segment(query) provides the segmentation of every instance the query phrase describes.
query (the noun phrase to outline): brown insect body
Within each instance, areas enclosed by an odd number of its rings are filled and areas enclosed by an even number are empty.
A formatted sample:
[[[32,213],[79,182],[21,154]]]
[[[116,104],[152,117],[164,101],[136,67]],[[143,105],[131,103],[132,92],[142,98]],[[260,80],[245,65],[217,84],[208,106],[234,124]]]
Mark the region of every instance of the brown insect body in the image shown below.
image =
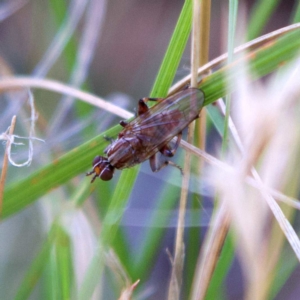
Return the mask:
[[[87,174],[88,175],[95,173],[92,183],[97,176],[104,180],[110,180],[113,175],[114,169],[122,169],[131,167],[144,161],[150,159],[151,170],[155,172],[171,162],[165,160],[161,163],[157,158],[156,154],[160,151],[164,156],[169,157],[173,156],[180,142],[182,130],[188,126],[193,120],[197,118],[203,105],[204,99],[204,95],[201,90],[194,88],[188,88],[164,99],[153,99],[149,98],[139,100],[138,112],[138,116],[130,122],[121,121],[120,123],[124,128],[119,134],[117,139],[110,144],[104,151],[107,157],[100,156],[96,156],[93,162],[93,171]],[[145,102],[151,100],[158,101],[158,104],[149,109]],[[177,140],[173,147],[170,142],[177,135]]]

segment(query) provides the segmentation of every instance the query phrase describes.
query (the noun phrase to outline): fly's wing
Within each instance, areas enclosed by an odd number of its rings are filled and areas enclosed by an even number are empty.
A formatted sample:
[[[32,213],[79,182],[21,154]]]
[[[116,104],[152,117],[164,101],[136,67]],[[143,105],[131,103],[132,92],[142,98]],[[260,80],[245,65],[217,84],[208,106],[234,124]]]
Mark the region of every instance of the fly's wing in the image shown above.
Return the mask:
[[[138,117],[128,124],[132,134],[139,137],[143,142],[147,150],[150,151],[155,148],[159,149],[162,146],[169,141],[191,123],[198,115],[203,105],[204,99],[203,92],[197,89],[190,89],[184,90],[164,100],[148,110],[146,113]]]

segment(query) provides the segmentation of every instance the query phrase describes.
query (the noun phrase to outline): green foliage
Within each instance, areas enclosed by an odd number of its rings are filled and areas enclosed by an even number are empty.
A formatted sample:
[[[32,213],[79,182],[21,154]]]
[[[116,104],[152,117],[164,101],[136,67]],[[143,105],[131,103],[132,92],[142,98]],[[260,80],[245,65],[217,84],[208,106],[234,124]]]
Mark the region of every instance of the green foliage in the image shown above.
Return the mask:
[[[59,213],[53,222],[33,261],[28,265],[28,269],[18,287],[15,299],[28,299],[39,283],[47,295],[47,299],[73,299],[75,294],[80,299],[91,299],[106,269],[106,255],[111,248],[119,259],[130,280],[142,279],[142,284],[146,284],[153,269],[153,262],[156,256],[162,252],[161,243],[166,232],[170,218],[170,212],[176,205],[181,188],[171,183],[165,183],[158,193],[158,199],[148,221],[150,225],[143,233],[143,239],[138,249],[133,250],[127,235],[120,226],[120,222],[136,184],[139,173],[139,167],[123,170],[119,177],[115,177],[113,182],[108,183],[97,180],[92,186],[84,173],[91,168],[91,162],[96,155],[103,152],[107,144],[104,137],[116,137],[121,128],[118,124],[104,131],[100,134],[61,156],[20,180],[16,180],[5,187],[2,215],[3,220],[23,211],[29,206],[56,193],[64,194],[64,200],[69,206]],[[300,46],[300,31],[296,30],[260,47],[248,55],[238,59],[207,76],[198,84],[205,94],[205,105],[212,122],[219,133],[224,132],[223,118],[211,104],[218,99],[236,90],[236,79],[244,72],[248,72],[253,81],[277,70],[280,66],[289,62],[298,54]],[[74,258],[73,246],[76,242],[66,228],[64,219],[67,214],[82,211],[86,201],[90,201],[93,197],[100,229],[91,223],[95,230],[96,248],[80,286],[76,286],[76,262]],[[150,94],[151,97],[165,97],[172,83],[187,44],[191,29],[192,1],[186,0],[183,7]],[[215,299],[223,294],[225,278],[232,261],[235,249],[231,240],[226,241],[208,292],[208,299]],[[258,36],[277,5],[277,1],[261,1],[255,6],[248,31],[248,37],[252,38]],[[184,286],[185,294],[189,294],[194,273],[194,268],[199,252],[199,239],[195,244],[197,248],[187,251],[186,261],[188,266],[184,277],[188,279]],[[74,64],[77,47],[76,40],[72,39],[70,44],[65,48],[64,55],[70,72]],[[67,12],[65,4],[60,1],[52,1],[53,13],[59,25],[63,23],[64,17]],[[283,286],[295,266],[295,262],[289,266],[284,279],[276,278],[276,286]],[[77,106],[76,117],[82,120],[92,114],[89,109],[84,112]],[[197,238],[198,231],[187,228],[191,245],[193,239]],[[167,211],[159,226],[155,227],[162,211]],[[230,42],[234,43],[234,34],[232,33]],[[199,203],[193,203],[193,206],[199,208]],[[274,296],[279,291],[274,289]],[[119,298],[119,290],[115,296]],[[109,282],[113,287],[115,283]]]

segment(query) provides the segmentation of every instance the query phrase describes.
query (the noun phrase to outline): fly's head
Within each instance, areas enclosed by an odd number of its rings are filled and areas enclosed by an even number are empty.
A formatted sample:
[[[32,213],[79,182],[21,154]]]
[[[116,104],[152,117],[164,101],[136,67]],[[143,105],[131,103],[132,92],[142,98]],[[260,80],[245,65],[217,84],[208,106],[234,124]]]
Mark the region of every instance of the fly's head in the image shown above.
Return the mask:
[[[110,180],[113,176],[114,171],[114,167],[112,166],[108,160],[108,158],[101,156],[96,156],[93,161],[92,167],[93,165],[93,170],[90,172],[86,174],[88,176],[94,174],[95,174],[92,179],[91,182],[91,183],[98,177],[104,181],[106,181]]]

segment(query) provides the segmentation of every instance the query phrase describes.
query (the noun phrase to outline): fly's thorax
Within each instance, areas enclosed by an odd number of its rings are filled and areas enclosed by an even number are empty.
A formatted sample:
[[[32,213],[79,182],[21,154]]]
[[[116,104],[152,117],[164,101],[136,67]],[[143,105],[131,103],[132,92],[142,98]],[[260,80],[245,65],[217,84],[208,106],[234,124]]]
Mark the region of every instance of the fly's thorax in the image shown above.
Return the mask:
[[[114,153],[118,151],[123,144],[124,143],[123,138],[118,138],[105,149],[105,152],[109,158],[113,153]]]
[[[132,127],[130,125],[130,123],[129,123],[126,128],[124,128],[120,133],[119,132],[118,139],[122,139],[123,138],[127,139],[128,136],[132,135]]]
[[[140,162],[139,155],[139,151],[141,148],[141,142],[137,137],[133,136],[124,136],[119,138],[112,144],[110,146],[107,150],[107,156],[109,161],[111,165],[118,169],[128,168]]]

